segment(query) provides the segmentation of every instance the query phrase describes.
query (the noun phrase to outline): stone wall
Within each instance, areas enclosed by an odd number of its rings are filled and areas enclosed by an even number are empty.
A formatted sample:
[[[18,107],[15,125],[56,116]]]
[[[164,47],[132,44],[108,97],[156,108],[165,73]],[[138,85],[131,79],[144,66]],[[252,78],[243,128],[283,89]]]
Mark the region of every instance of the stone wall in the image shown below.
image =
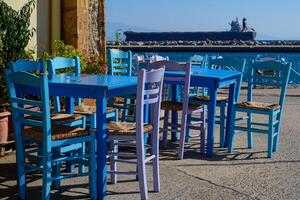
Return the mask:
[[[105,59],[105,54],[106,56],[105,49],[106,51],[105,30],[105,0],[89,0],[89,51],[91,54],[95,54],[100,56],[104,61]]]

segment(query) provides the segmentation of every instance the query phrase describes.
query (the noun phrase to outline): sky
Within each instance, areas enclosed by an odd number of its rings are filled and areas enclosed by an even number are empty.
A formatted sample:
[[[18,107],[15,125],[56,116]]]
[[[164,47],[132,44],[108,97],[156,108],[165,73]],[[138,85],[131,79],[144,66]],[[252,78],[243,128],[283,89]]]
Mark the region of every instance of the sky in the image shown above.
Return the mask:
[[[106,0],[106,13],[107,27],[111,24],[123,24],[122,28],[126,28],[127,24],[135,32],[134,28],[138,26],[140,32],[143,28],[147,31],[149,30],[162,31],[224,31],[230,29],[229,22],[237,17],[241,20],[243,17],[247,18],[248,26],[255,28],[258,34],[257,39],[300,39],[300,0]]]

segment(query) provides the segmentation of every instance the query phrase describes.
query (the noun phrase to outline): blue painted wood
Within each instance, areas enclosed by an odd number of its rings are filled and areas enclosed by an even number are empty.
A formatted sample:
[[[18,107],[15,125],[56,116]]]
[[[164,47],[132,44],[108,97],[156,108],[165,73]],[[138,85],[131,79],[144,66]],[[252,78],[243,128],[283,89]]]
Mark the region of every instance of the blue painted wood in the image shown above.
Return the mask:
[[[16,143],[16,150],[18,178],[17,178],[19,194],[20,199],[26,199],[26,174],[32,172],[32,169],[41,170],[43,174],[43,182],[42,199],[50,199],[50,189],[53,179],[58,187],[59,182],[55,182],[66,177],[64,176],[59,176],[59,173],[55,172],[51,175],[52,162],[58,162],[52,159],[52,150],[58,150],[60,145],[68,145],[83,142],[90,142],[92,147],[95,137],[92,128],[90,136],[72,138],[63,140],[52,141],[51,137],[52,127],[50,116],[50,112],[49,89],[47,76],[44,73],[41,77],[25,72],[14,72],[11,70],[6,70],[6,82],[7,82],[12,112],[14,131]],[[26,166],[30,166],[30,163],[26,163],[25,159],[28,154],[24,154],[25,147],[24,139],[22,133],[24,126],[27,122],[27,120],[23,114],[35,116],[40,114],[42,110],[42,116],[41,120],[42,128],[42,141],[33,139],[35,138],[30,138],[31,143],[35,141],[38,144],[42,143],[39,156],[43,157],[42,158],[41,166],[25,167]],[[38,100],[32,101],[27,101],[21,89],[16,92],[16,86],[33,88],[31,95],[35,95],[39,96],[41,100],[37,104]],[[41,111],[24,111],[23,105],[14,100],[23,98],[23,102],[29,103],[33,102],[34,106],[39,105]],[[89,158],[92,162],[96,158],[86,154],[84,158]],[[95,177],[96,172],[95,170],[89,172]],[[96,196],[92,190],[90,192],[92,198]],[[31,126],[41,125],[39,124],[31,123]],[[29,94],[31,93],[25,90],[25,94]],[[69,160],[75,159],[79,158],[71,158],[70,156]],[[11,66],[15,65],[12,62]],[[90,170],[93,169],[90,165]],[[18,60],[16,63],[19,64]]]
[[[248,108],[239,108],[235,107],[234,112],[246,113],[247,117],[247,127],[240,127],[235,125],[233,121],[232,122],[233,124],[230,130],[229,144],[228,151],[232,153],[233,146],[234,136],[237,131],[246,131],[248,140],[248,148],[253,148],[253,142],[252,133],[259,133],[268,135],[268,157],[271,158],[272,152],[277,150],[278,142],[280,135],[280,127],[282,114],[284,106],[286,92],[290,73],[291,68],[291,64],[283,62],[271,60],[266,61],[256,61],[251,65],[250,76],[248,80],[248,88],[247,101],[253,101],[253,87],[258,85],[263,86],[272,84],[280,90],[280,97],[278,102],[273,102],[280,105],[280,109],[276,110],[272,109],[268,110],[260,110]],[[269,120],[267,124],[263,124],[259,122],[263,127],[267,126],[268,130],[257,128],[253,128],[252,125],[256,125],[259,123],[252,121],[254,120],[252,116],[253,113],[268,116]]]
[[[125,52],[121,50],[115,49],[109,49],[107,53],[108,61],[108,75],[127,76],[131,76],[135,73],[133,71],[132,56],[132,52],[130,51]],[[135,100],[133,95],[129,96],[122,97],[124,98],[124,105],[120,106],[118,105],[114,105],[113,99],[110,99],[110,100],[109,104],[114,107],[121,110],[122,112],[122,121],[129,120],[129,114],[133,115],[134,111],[134,107],[133,102]],[[134,118],[134,115],[133,117],[130,118]]]
[[[29,60],[21,59],[20,59],[14,62],[10,62],[9,67],[13,72],[25,71],[29,72],[33,72],[38,71],[42,73],[45,72],[46,68],[45,67],[43,59],[38,62]]]
[[[234,83],[233,88],[240,79],[241,81],[241,72],[228,70],[207,69],[203,69],[199,68],[200,69],[194,69],[191,74],[191,80],[190,85],[197,87],[205,87],[209,90],[214,93],[219,88],[223,87],[228,86]],[[210,100],[208,108],[210,114],[208,114],[208,123],[212,125],[208,125],[208,139],[206,147],[206,156],[213,156],[213,149],[214,127],[214,123],[212,123],[215,119],[215,108],[209,108],[209,107],[217,105],[213,102],[217,101],[213,98],[210,98]],[[166,71],[164,76],[181,77],[185,74],[178,72],[174,72]],[[165,83],[172,84],[181,84],[175,81],[165,81]],[[227,114],[226,121],[230,121],[231,115],[228,115],[228,109]],[[234,102],[234,99],[229,99],[228,106]]]
[[[73,71],[73,75],[77,76],[81,73],[80,62],[80,57],[76,56],[72,58],[60,57],[56,57],[52,59],[48,60],[48,64],[49,72],[50,76],[55,75],[53,74],[61,73],[64,71],[68,71],[72,70]],[[66,111],[69,113],[74,113],[74,109],[72,105],[75,103],[72,97],[68,97],[66,100]],[[56,112],[61,112],[60,99],[59,97],[54,97],[54,107]],[[111,113],[107,113],[107,118],[111,119],[116,121],[118,117],[117,112],[113,112]],[[86,116],[87,120],[87,123],[90,124],[92,120],[91,119],[91,118],[95,118],[95,114],[93,115],[88,115]],[[79,97],[76,100],[76,105],[80,105],[82,103]]]

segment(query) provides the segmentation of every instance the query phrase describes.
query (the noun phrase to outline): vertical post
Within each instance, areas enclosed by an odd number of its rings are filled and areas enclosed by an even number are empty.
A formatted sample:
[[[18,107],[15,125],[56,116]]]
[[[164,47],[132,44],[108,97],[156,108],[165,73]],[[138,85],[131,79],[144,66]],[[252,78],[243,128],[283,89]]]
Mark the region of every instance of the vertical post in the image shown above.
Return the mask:
[[[89,53],[93,54],[94,55],[98,55],[104,64],[105,63],[106,53],[106,44],[105,17],[105,0],[89,0],[89,10],[88,14],[89,24],[88,30],[89,28]]]
[[[89,35],[88,28],[89,24],[88,23],[88,4],[89,6],[88,0],[62,0],[61,3],[61,8],[62,16],[61,23],[62,39],[66,42],[64,43],[69,44],[81,50],[88,50],[88,39]]]

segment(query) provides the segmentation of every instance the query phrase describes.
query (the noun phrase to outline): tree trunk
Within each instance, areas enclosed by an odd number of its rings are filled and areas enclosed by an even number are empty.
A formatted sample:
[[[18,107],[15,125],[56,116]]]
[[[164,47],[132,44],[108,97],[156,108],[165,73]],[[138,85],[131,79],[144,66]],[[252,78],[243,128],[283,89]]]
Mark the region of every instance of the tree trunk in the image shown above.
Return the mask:
[[[98,55],[103,60],[103,64],[105,62],[106,52],[106,41],[105,20],[105,0],[89,0],[89,51],[91,54]]]

